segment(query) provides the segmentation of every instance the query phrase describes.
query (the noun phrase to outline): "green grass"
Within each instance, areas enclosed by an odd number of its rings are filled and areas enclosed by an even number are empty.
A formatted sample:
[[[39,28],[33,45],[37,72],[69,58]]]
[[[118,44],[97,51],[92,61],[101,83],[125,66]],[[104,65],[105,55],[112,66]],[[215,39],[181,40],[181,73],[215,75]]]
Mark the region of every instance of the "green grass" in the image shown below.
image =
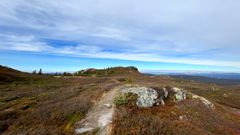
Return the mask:
[[[79,112],[79,113],[68,114],[67,119],[67,125],[65,127],[66,130],[72,130],[72,128],[76,122],[81,121],[79,120],[83,117],[83,113]]]
[[[122,94],[115,98],[114,103],[117,107],[119,107],[125,105],[129,105],[134,106],[138,96],[135,94],[129,93],[126,93]]]
[[[121,95],[115,98],[117,99],[114,100],[114,104],[118,107],[124,105],[128,103],[127,95],[125,94],[123,94]]]

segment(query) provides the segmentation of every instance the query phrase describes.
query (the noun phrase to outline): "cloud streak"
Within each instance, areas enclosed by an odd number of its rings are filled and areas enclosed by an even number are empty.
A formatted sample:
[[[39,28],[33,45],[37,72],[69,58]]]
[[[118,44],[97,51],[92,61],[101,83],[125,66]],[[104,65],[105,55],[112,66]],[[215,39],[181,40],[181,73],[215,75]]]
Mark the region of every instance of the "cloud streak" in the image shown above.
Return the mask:
[[[216,66],[214,65],[228,66],[230,65],[235,67],[239,67],[240,63],[232,61],[224,61],[200,59],[188,58],[181,58],[177,57],[173,58],[162,55],[151,53],[145,53],[140,51],[129,51],[115,52],[105,51],[104,48],[100,48],[99,46],[89,45],[77,45],[73,46],[69,45],[61,46],[55,46],[57,47],[47,45],[43,42],[37,41],[34,37],[30,36],[21,36],[17,37],[13,35],[9,35],[11,36],[5,36],[6,41],[8,41],[4,43],[8,46],[0,46],[1,51],[2,50],[22,51],[31,52],[36,52],[50,54],[61,55],[65,55],[75,57],[99,58],[107,58],[123,60],[145,61],[146,62],[164,62],[177,63],[188,64],[207,65]]]

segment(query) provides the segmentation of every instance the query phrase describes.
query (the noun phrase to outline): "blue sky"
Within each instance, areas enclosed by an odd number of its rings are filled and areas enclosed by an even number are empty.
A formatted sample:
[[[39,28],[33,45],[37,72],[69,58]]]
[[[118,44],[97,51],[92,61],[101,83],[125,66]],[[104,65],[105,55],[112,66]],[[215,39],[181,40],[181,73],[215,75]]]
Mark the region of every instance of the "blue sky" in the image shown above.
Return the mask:
[[[12,67],[26,71],[30,71],[41,68],[45,71],[74,71],[90,67],[99,68],[114,66],[136,66],[141,70],[180,70],[215,71],[240,72],[240,13],[240,1],[232,0],[188,0],[184,1],[174,0],[103,0],[51,0],[47,1],[39,0],[1,0],[0,5],[0,64]]]

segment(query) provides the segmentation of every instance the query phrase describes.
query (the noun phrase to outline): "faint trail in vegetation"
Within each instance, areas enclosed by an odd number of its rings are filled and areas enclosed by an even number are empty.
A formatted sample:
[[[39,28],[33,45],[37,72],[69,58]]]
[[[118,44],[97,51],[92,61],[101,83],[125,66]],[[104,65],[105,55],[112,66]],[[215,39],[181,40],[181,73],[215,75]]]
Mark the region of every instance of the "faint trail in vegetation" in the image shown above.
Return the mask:
[[[102,135],[107,135],[109,134],[111,129],[110,124],[112,122],[112,118],[114,111],[113,101],[116,96],[119,89],[120,88],[115,88],[106,93],[104,93],[103,97],[93,106],[87,114],[86,118],[80,121],[77,125],[75,131],[78,134],[84,133],[89,131],[98,130],[99,128],[99,134]]]

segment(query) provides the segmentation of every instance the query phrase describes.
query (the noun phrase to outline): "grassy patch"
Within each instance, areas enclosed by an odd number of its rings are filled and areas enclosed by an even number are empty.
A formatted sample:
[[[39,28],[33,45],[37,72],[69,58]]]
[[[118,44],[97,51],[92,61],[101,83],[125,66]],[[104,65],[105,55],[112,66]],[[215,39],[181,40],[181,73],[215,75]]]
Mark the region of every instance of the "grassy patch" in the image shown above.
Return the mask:
[[[135,103],[137,99],[138,96],[135,94],[129,93],[125,93],[123,94],[119,95],[121,96],[116,97],[115,101],[114,99],[114,104],[118,107],[124,105],[131,105],[131,106],[135,105]]]
[[[125,83],[126,84],[133,84],[134,83],[134,79],[131,77],[127,77],[129,78],[119,78],[118,81],[121,82]]]
[[[133,78],[130,78],[130,77],[126,79],[125,83],[128,84],[133,84],[134,82]]]
[[[8,102],[18,99],[18,97],[16,96],[11,96],[7,97],[4,97],[0,98],[0,102]]]
[[[129,103],[128,102],[126,94],[123,94],[119,96],[114,100],[114,104],[118,107],[122,105]]]
[[[67,117],[67,125],[65,127],[66,130],[72,130],[73,125],[80,120],[83,116],[83,115],[80,111],[80,113],[73,114],[69,114]]]

